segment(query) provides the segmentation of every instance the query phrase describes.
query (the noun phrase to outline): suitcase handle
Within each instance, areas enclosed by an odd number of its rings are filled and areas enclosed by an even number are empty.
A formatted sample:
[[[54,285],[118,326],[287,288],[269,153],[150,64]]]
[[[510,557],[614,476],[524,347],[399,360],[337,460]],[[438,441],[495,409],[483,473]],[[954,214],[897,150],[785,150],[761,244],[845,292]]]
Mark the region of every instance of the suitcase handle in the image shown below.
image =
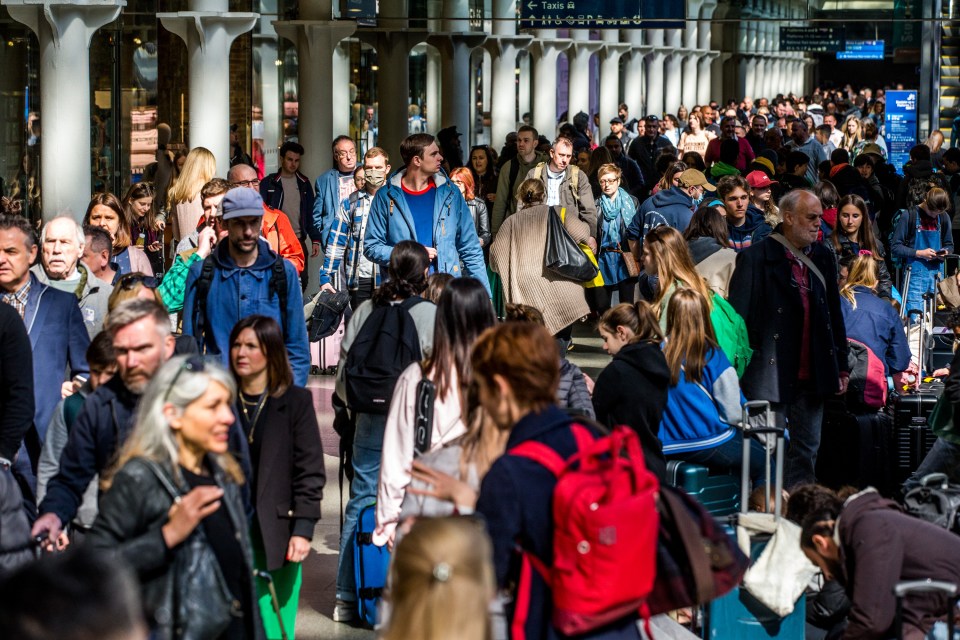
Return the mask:
[[[927,487],[935,483],[939,483],[941,489],[949,489],[949,479],[946,473],[931,473],[924,476],[920,481],[920,486]]]
[[[750,475],[749,471],[751,454],[750,449],[750,442],[752,434],[776,434],[776,452],[774,488],[775,520],[779,520],[782,508],[783,478],[783,460],[785,444],[785,429],[780,428],[775,425],[770,402],[765,400],[747,401],[742,408],[743,446],[741,465],[741,513],[747,513],[749,504],[750,482]],[[764,503],[769,508],[770,466],[770,450],[765,445],[765,469],[766,479]],[[764,414],[764,426],[753,428],[748,424],[752,409],[762,409]]]
[[[930,592],[941,593],[953,597],[957,595],[958,589],[957,584],[944,581],[936,581],[929,579],[924,580],[906,581],[897,583],[893,589],[894,595],[898,598],[902,598],[907,595],[913,593],[932,593]]]

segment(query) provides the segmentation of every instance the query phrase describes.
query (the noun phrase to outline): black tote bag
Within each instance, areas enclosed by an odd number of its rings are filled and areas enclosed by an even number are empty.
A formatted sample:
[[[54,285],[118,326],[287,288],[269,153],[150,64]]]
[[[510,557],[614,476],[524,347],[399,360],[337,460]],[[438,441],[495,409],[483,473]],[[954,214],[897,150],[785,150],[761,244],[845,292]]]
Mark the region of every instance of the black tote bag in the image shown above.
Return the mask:
[[[544,266],[547,270],[564,278],[579,282],[586,282],[594,279],[598,273],[598,267],[593,264],[566,230],[562,221],[555,208],[551,206],[547,219],[547,233]]]

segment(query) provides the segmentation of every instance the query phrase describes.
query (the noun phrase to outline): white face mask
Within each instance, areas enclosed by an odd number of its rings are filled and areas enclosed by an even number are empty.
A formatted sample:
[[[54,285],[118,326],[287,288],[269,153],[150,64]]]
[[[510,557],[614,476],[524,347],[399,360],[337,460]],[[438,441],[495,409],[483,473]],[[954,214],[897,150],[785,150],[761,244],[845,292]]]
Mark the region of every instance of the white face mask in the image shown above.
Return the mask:
[[[386,176],[386,171],[381,169],[366,169],[364,173],[366,184],[374,188],[379,188],[384,184]]]
[[[695,208],[699,207],[700,203],[701,204],[705,197],[705,192],[701,191],[699,196],[692,199],[693,204]]]

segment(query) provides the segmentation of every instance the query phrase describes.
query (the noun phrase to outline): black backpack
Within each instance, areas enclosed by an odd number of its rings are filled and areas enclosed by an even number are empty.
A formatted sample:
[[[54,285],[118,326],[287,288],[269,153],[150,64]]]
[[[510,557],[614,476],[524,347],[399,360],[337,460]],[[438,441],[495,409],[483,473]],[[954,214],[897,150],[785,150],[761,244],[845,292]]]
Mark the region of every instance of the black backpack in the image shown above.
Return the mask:
[[[348,407],[355,412],[386,415],[389,409],[396,381],[407,366],[422,359],[419,336],[409,309],[425,300],[415,295],[399,304],[375,305],[371,314],[364,322],[348,351],[344,369]]]
[[[949,484],[948,475],[941,473],[932,473],[921,479],[920,486],[909,491],[904,498],[904,507],[909,514],[953,532],[960,534],[960,487]]]

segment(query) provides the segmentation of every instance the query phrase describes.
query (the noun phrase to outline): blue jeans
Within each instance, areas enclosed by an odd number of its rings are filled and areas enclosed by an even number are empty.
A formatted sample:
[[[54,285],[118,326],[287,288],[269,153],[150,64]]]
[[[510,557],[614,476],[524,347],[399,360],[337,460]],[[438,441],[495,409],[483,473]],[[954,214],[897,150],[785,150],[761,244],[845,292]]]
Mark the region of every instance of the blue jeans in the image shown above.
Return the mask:
[[[350,485],[350,498],[346,506],[343,527],[341,533],[336,598],[348,602],[357,602],[354,560],[355,534],[359,511],[376,500],[386,416],[358,413],[356,417],[356,432],[353,449],[354,478]]]
[[[741,431],[737,430],[735,436],[729,440],[715,447],[695,451],[670,454],[669,457],[705,466],[712,471],[740,473],[743,454],[743,436]],[[750,467],[749,474],[754,487],[761,486],[766,483],[765,468],[765,449],[757,440],[751,440],[750,449]],[[771,480],[774,480],[773,471],[771,471]]]
[[[903,488],[905,492],[920,486],[920,482],[924,476],[933,473],[946,473],[951,484],[960,484],[960,445],[949,442],[942,438],[938,438],[919,466],[905,482]]]
[[[823,416],[823,397],[802,386],[792,404],[773,403],[771,407],[780,426],[785,423],[789,431],[790,441],[784,460],[784,488],[788,490],[803,484],[816,483],[815,468],[817,453],[820,445]]]

